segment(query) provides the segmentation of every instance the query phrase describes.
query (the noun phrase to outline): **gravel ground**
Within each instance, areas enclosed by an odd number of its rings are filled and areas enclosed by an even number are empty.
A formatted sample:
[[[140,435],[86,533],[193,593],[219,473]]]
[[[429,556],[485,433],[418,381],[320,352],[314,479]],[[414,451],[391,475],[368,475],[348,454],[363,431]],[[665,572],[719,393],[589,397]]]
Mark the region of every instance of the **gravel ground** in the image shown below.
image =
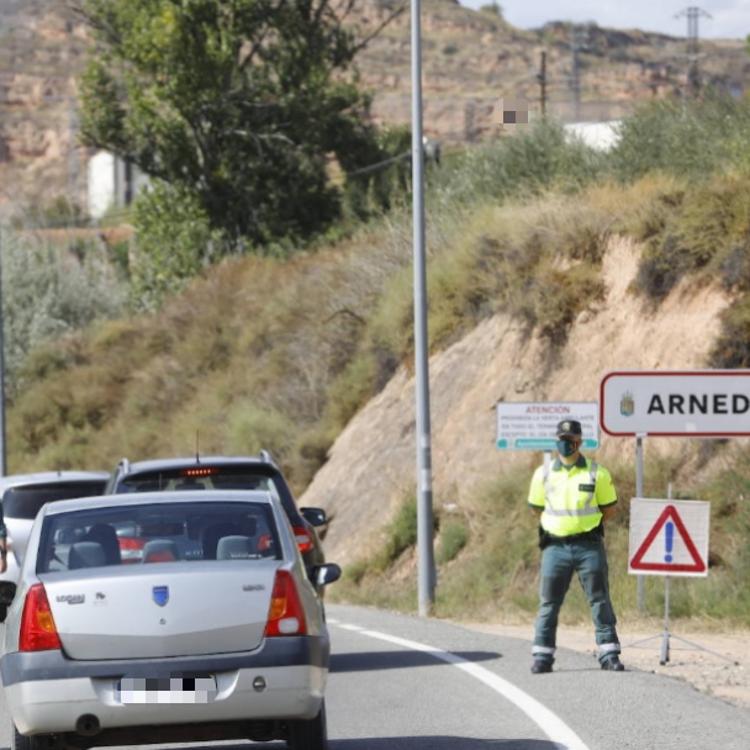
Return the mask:
[[[662,624],[657,622],[651,624],[640,622],[631,624],[621,623],[618,627],[620,638],[623,645],[622,659],[626,667],[665,675],[685,680],[701,692],[715,696],[740,707],[750,709],[750,631],[709,632],[677,623],[672,626],[670,644],[670,661],[664,665],[659,664],[660,656]],[[560,625],[558,632],[558,647],[595,655],[593,628],[581,625],[573,626]],[[531,645],[533,623],[523,625],[494,623],[460,623],[465,627],[482,632],[528,640]],[[650,638],[647,642],[636,645],[632,644]],[[529,645],[529,663],[531,658]]]

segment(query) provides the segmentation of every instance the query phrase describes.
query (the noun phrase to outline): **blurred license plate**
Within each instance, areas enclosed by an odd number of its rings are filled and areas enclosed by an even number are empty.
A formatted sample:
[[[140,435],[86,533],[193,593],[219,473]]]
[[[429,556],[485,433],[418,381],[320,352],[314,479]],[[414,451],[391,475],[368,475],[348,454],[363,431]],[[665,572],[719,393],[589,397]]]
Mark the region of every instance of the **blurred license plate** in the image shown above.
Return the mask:
[[[117,687],[118,696],[122,704],[199,704],[213,702],[217,693],[215,676],[208,675],[192,677],[128,678],[121,679]]]

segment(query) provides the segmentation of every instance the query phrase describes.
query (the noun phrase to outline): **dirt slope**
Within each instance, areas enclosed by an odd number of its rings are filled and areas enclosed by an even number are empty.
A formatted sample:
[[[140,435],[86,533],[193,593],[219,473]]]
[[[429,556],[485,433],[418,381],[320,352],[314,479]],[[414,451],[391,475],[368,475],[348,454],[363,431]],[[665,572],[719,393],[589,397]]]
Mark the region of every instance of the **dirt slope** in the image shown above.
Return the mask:
[[[685,281],[654,312],[627,290],[636,272],[640,249],[627,239],[617,238],[611,242],[604,260],[603,276],[607,289],[605,299],[579,316],[564,347],[553,356],[538,337],[529,338],[522,325],[501,314],[489,319],[445,351],[430,358],[434,484],[436,505],[462,501],[482,478],[493,475],[512,462],[525,462],[531,467],[539,454],[501,454],[494,448],[495,428],[494,404],[499,400],[598,400],[598,387],[603,374],[614,369],[702,368],[719,327],[718,316],[728,302],[725,293],[711,287],[697,288]],[[378,528],[414,485],[414,380],[404,369],[353,419],[331,448],[329,461],[321,468],[300,503],[325,507],[335,518],[326,541],[329,558],[348,564],[369,550],[361,545],[375,542],[372,534],[353,533],[359,528]],[[598,455],[603,459],[633,448],[626,440],[604,438]],[[649,441],[649,451],[679,450],[684,444]]]

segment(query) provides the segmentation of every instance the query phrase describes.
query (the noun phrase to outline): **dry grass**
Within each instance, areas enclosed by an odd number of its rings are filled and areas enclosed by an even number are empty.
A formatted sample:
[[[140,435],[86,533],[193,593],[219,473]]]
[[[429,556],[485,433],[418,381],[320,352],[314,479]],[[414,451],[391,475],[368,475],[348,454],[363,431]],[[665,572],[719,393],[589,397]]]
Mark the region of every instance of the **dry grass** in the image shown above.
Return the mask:
[[[108,322],[34,353],[23,374],[25,386],[10,409],[10,464],[13,471],[46,467],[111,466],[122,454],[132,458],[193,453],[197,440],[204,452],[245,454],[263,445],[276,453],[298,490],[305,486],[324,459],[329,445],[354,413],[386,384],[398,365],[412,360],[411,239],[407,220],[384,219],[330,248],[284,260],[265,258],[228,259],[169,302],[160,314]],[[610,185],[593,186],[580,196],[549,194],[525,203],[493,205],[444,212],[431,223],[429,271],[431,345],[434,351],[446,345],[495,312],[507,310],[558,343],[563,341],[568,327],[599,286],[598,269],[608,236],[635,219],[665,186],[649,181],[627,188]]]

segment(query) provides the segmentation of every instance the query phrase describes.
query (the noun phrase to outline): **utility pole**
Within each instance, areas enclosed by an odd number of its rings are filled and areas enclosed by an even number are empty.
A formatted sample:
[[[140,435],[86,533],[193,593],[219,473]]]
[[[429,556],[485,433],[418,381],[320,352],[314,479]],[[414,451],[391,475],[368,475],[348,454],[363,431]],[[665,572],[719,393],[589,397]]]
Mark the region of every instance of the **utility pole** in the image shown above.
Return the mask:
[[[580,63],[579,54],[582,48],[584,32],[583,28],[574,24],[571,27],[571,41],[572,63],[571,85],[574,105],[574,116],[575,122],[580,122],[581,118],[581,92],[580,69]]]
[[[687,48],[688,70],[687,79],[689,88],[693,95],[697,95],[700,91],[701,85],[699,62],[700,55],[699,48],[699,20],[701,17],[709,19],[713,17],[707,12],[701,8],[696,6],[689,6],[674,16],[677,18],[687,17]]]
[[[69,205],[72,207],[79,205],[80,166],[77,139],[78,141],[79,122],[75,99],[71,98],[68,103],[68,179]]]
[[[547,91],[546,89],[547,85],[546,66],[546,51],[541,51],[540,72],[537,77],[540,85],[540,106],[542,119],[546,118]]]
[[[422,88],[421,15],[421,0],[411,0],[411,59],[412,81],[412,174],[413,210],[414,299],[415,379],[416,393],[417,510],[418,586],[418,607],[420,617],[430,616],[434,602],[435,580],[433,534],[431,443],[427,311],[425,231],[423,119]]]
[[[5,403],[5,374],[4,351],[4,320],[2,278],[2,227],[0,224],[0,477],[6,476],[6,457],[7,453],[6,446]]]

